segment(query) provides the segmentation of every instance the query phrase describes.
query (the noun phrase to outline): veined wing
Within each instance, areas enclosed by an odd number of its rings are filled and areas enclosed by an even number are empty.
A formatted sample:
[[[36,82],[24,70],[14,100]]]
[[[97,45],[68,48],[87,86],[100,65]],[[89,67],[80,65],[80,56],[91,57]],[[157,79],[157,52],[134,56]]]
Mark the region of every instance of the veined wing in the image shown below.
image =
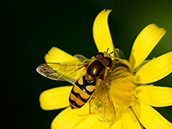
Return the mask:
[[[105,80],[101,80],[100,78],[97,82],[95,91],[94,92],[91,102],[93,107],[91,108],[96,108],[96,109],[100,115],[104,120],[106,122],[110,125],[113,125],[115,123],[116,117],[116,113],[115,108],[112,101],[111,97],[109,93],[109,83]]]
[[[80,61],[83,62],[90,61],[88,60],[91,60],[86,57],[80,54],[75,54],[74,57]]]
[[[42,64],[37,67],[36,71],[43,76],[53,80],[62,81],[67,81],[73,84],[75,83],[77,79],[85,74],[85,68],[87,64],[85,63],[75,63],[77,64],[73,63],[44,63],[46,64]]]

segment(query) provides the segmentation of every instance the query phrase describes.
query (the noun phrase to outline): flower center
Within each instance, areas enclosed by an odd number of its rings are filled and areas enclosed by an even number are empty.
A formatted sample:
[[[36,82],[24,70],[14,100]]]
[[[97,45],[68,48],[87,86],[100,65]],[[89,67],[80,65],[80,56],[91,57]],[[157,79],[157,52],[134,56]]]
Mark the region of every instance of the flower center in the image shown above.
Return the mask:
[[[132,106],[133,103],[135,98],[135,92],[136,84],[133,82],[135,82],[135,78],[130,69],[130,65],[128,61],[124,60],[119,60],[121,61],[115,61],[114,65],[113,65],[111,73],[106,77],[108,78],[110,85],[110,89],[109,91],[113,101],[114,105],[118,111],[122,111],[131,106]]]

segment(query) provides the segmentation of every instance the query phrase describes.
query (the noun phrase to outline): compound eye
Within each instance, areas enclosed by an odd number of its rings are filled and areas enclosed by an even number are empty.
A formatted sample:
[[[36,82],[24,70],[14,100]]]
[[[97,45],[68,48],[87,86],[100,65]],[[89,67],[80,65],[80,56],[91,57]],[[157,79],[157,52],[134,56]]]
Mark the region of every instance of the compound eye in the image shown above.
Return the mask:
[[[112,62],[111,58],[107,57],[104,57],[102,61],[104,65],[108,66],[106,67],[111,67],[112,66]]]
[[[99,60],[102,60],[104,58],[104,54],[102,53],[97,53],[95,57]]]

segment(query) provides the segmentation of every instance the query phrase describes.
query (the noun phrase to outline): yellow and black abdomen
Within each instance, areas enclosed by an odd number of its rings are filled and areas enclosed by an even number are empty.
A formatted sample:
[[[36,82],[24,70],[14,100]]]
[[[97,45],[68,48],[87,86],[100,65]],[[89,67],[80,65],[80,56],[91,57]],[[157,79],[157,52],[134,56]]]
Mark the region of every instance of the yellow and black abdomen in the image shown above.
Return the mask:
[[[71,91],[69,98],[70,106],[72,109],[76,109],[82,107],[89,99],[93,92],[95,88],[96,83],[94,82],[96,81],[88,81],[84,78],[86,77],[84,75],[83,77],[77,80],[74,85]]]

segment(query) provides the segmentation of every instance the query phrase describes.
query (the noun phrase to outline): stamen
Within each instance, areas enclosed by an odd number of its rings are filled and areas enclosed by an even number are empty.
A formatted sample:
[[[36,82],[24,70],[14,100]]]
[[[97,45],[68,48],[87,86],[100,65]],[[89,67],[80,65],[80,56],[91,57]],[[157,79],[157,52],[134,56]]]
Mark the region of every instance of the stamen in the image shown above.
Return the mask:
[[[111,87],[110,86],[110,91],[112,98],[114,104],[117,109],[117,110],[121,111],[124,110],[133,104],[135,91],[136,86],[134,82],[135,82],[135,78],[128,67],[128,63],[124,63],[124,61],[120,59],[117,61],[115,61],[114,66],[110,75],[110,76],[107,77],[110,83]]]

